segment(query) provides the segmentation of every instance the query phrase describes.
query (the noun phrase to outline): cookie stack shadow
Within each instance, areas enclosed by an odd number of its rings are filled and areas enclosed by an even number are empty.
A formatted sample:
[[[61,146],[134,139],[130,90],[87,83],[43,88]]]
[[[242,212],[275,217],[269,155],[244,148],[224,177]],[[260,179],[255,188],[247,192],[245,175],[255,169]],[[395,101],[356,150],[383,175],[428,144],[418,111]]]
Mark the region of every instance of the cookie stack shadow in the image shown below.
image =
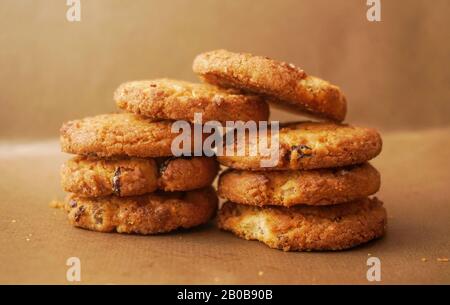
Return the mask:
[[[197,55],[192,68],[204,83],[197,83],[168,79],[127,82],[119,86],[114,94],[115,103],[123,113],[105,114],[64,123],[60,131],[61,151],[77,155],[62,166],[62,187],[70,193],[64,205],[72,225],[96,231],[147,234],[163,233],[182,228],[190,228],[207,222],[215,216],[219,200],[211,184],[218,174],[219,164],[228,168],[219,176],[217,195],[226,200],[217,214],[217,223],[219,227],[245,239],[262,241],[270,247],[290,251],[337,250],[347,249],[380,237],[384,234],[387,220],[386,212],[381,201],[371,196],[380,189],[380,173],[367,162],[381,153],[382,143],[379,133],[373,129],[343,124],[347,109],[347,102],[340,88],[319,78],[307,75],[303,70],[293,65],[260,56],[217,50]],[[172,129],[175,121],[185,121],[194,131],[194,125],[209,121],[215,121],[225,125],[227,121],[258,122],[269,120],[269,102],[274,106],[314,118],[319,121],[304,121],[281,124],[275,141],[271,132],[257,133],[257,142],[245,139],[243,155],[229,154],[238,150],[237,142],[225,143],[225,154],[216,156],[205,155],[205,151],[192,157],[183,157],[174,152],[173,144],[178,135]],[[277,143],[275,162],[268,167],[262,165],[267,158],[256,147],[261,140],[270,143]],[[192,132],[189,140],[178,144],[177,149],[193,153],[199,141]],[[208,136],[202,133],[200,141],[201,148]],[[198,113],[203,119],[198,123]]]

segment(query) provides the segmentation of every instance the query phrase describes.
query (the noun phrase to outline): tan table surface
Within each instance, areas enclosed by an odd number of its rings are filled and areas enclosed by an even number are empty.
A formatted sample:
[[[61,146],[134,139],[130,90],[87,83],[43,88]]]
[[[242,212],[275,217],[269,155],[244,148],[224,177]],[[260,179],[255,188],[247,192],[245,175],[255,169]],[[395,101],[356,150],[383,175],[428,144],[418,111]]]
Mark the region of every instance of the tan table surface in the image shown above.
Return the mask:
[[[66,283],[67,258],[73,256],[80,257],[82,283],[210,283],[214,284],[253,283],[366,283],[366,261],[369,255],[379,257],[381,261],[382,283],[450,283],[450,262],[438,262],[438,258],[450,257],[450,161],[450,128],[413,132],[398,132],[383,135],[384,145],[383,153],[373,163],[382,174],[382,188],[378,195],[384,202],[389,214],[388,234],[385,238],[352,250],[341,252],[311,253],[287,253],[270,249],[261,243],[241,240],[228,233],[219,231],[213,224],[193,230],[156,236],[141,236],[97,233],[71,227],[62,212],[49,208],[48,204],[53,199],[61,199],[64,195],[59,186],[59,166],[68,156],[60,153],[57,140],[29,143],[0,143],[0,190],[3,198],[0,207],[0,283]]]

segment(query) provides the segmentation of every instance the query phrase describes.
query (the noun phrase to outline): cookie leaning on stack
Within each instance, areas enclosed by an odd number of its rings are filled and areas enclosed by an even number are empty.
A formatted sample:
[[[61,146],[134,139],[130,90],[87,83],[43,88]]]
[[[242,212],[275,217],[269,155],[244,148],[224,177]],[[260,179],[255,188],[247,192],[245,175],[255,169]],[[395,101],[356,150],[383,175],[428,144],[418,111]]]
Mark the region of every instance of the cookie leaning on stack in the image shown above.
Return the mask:
[[[269,97],[272,102],[277,106],[316,117],[334,120],[339,122],[344,120],[346,113],[346,98],[338,87],[316,77],[310,76],[294,65],[273,60],[266,57],[256,56],[246,53],[236,53],[223,50],[217,50],[198,55],[195,59],[193,65],[193,70],[206,82],[226,88],[233,88],[256,95]]]
[[[218,195],[228,200],[219,211],[218,224],[220,228],[230,231],[243,238],[262,241],[269,246],[287,251],[338,250],[349,248],[384,235],[387,216],[381,201],[367,197],[378,191],[380,184],[379,172],[366,162],[377,156],[381,152],[382,142],[377,130],[330,122],[299,122],[281,126],[279,133],[278,161],[272,168],[260,168],[262,155],[249,155],[249,151],[257,151],[256,143],[247,141],[243,156],[218,156],[220,164],[231,167],[219,177]],[[304,71],[291,64],[280,62],[264,57],[219,50],[201,54],[194,60],[193,69],[204,81],[226,88],[231,88],[265,97],[276,105],[314,117],[339,122],[344,120],[346,112],[346,99],[338,87],[318,78],[306,75]],[[237,143],[228,143],[227,151],[237,151]],[[271,143],[269,133],[258,137],[268,137],[266,143]]]
[[[190,228],[207,222],[215,215],[218,199],[211,185],[217,174],[219,167],[215,157],[174,157],[171,145],[177,134],[171,131],[173,120],[182,119],[189,121],[194,121],[194,113],[200,113],[209,120],[225,121],[231,116],[237,116],[243,120],[268,120],[268,105],[259,97],[239,94],[236,90],[223,90],[212,86],[165,79],[150,81],[137,81],[123,84],[117,90],[114,96],[118,106],[132,113],[105,114],[64,123],[60,131],[62,151],[78,155],[64,163],[61,172],[63,189],[70,193],[63,207],[68,213],[70,223],[78,227],[103,232],[150,234],[166,232],[181,228]],[[192,135],[190,149],[194,148],[194,136]]]

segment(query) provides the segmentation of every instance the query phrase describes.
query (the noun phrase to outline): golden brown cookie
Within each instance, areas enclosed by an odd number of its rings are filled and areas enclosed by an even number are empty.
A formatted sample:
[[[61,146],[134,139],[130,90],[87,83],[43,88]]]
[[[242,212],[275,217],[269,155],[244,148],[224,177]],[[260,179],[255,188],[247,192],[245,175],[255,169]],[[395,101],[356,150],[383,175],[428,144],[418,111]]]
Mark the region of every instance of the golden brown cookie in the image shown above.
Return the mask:
[[[101,157],[109,157],[113,156],[120,157],[126,156],[137,157],[157,157],[172,156],[171,146],[172,142],[179,134],[170,132],[173,122],[167,121],[153,121],[128,113],[118,113],[116,114],[105,114],[67,122],[63,124],[60,130],[60,138],[61,146],[63,151],[69,153],[85,155],[95,155]],[[191,150],[195,149],[192,135]]]
[[[236,203],[261,206],[268,205],[291,206],[299,204],[314,205],[328,205],[348,202],[357,199],[364,198],[377,192],[380,186],[380,176],[377,170],[369,164],[364,164],[341,168],[322,169],[307,171],[252,171],[228,170],[220,176],[218,187],[219,196]]]
[[[193,191],[168,193],[160,192],[134,197],[120,197],[112,196],[96,198],[89,198],[79,197],[73,194],[66,200],[65,209],[68,213],[69,222],[74,226],[101,232],[135,233],[142,234],[153,234],[167,232],[182,228],[190,228],[207,222],[215,215],[218,200],[213,188],[207,188]]]
[[[228,201],[223,205],[218,214],[218,225],[221,229],[230,231],[242,238],[249,240],[258,240],[273,248],[281,249],[285,251],[341,250],[353,247],[384,235],[387,219],[387,215],[381,201],[375,198],[371,199],[366,198],[355,201],[338,205],[317,207],[308,206],[282,207],[260,207],[236,204]]]
[[[114,95],[114,98],[118,107],[129,112],[155,119],[160,119],[183,120],[194,122],[194,113],[201,113],[203,122],[215,120],[221,122],[242,120],[243,121],[267,121],[269,116],[269,108],[267,103],[261,97],[253,95],[244,95],[234,90],[227,90],[206,84],[199,84],[176,80],[168,79],[154,79],[156,80],[134,81],[125,83],[119,86]]]
[[[190,190],[201,188],[211,185],[216,177],[220,167],[215,158],[205,157],[194,157],[192,158],[178,158],[158,159],[159,169],[159,177],[158,181],[160,189],[167,191]]]
[[[99,197],[113,194],[120,197],[140,195],[152,192],[158,189],[166,191],[185,191],[202,188],[211,185],[218,171],[218,164],[215,158],[202,157],[186,158],[169,158],[147,159],[140,158],[110,159],[102,159],[94,157],[77,156],[64,163],[61,170],[63,190],[85,197]]]
[[[215,50],[198,55],[195,59],[193,65],[193,70],[206,82],[226,88],[234,88],[253,93],[266,96],[277,105],[314,116],[337,121],[343,121],[346,114],[346,99],[340,88],[316,77],[306,75],[304,71],[291,64],[277,61],[265,57],[244,53],[236,53],[223,50]]]
[[[229,143],[225,149],[226,155],[218,157],[218,161],[223,165],[238,169],[259,170],[284,170],[288,169],[295,170],[305,170],[321,168],[338,167],[362,163],[374,158],[381,152],[382,144],[381,137],[375,129],[351,126],[342,124],[311,122],[298,122],[280,126],[278,159],[274,167],[261,168],[261,160],[269,159],[258,153],[253,156],[249,153],[253,150],[257,151],[257,144],[249,144],[249,135],[246,136],[246,144],[242,152],[244,156],[237,155],[237,143]],[[270,130],[266,133],[257,134],[259,142],[263,137],[271,144]]]

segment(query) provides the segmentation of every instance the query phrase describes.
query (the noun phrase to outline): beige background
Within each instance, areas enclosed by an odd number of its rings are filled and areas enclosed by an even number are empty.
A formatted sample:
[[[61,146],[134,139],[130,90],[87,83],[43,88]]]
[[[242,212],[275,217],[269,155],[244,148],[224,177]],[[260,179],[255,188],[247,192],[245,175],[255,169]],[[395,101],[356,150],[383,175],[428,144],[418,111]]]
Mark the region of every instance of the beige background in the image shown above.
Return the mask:
[[[270,1],[266,0],[186,0],[156,1],[82,0],[82,22],[67,23],[65,0],[1,0],[0,5],[0,231],[0,283],[66,283],[66,258],[78,256],[82,263],[82,283],[211,283],[215,284],[250,283],[366,283],[367,256],[378,256],[382,263],[382,283],[450,283],[450,263],[438,259],[450,258],[449,160],[450,152],[450,0],[382,0],[382,23],[367,22],[365,0]],[[382,188],[378,195],[385,203],[389,216],[388,234],[383,239],[348,251],[328,253],[286,253],[268,248],[261,243],[245,241],[220,231],[211,224],[194,230],[148,237],[97,233],[70,227],[62,212],[47,208],[50,200],[64,198],[59,183],[59,166],[69,156],[59,152],[58,129],[63,121],[115,110],[112,100],[113,90],[123,81],[167,76],[195,81],[190,64],[197,53],[216,48],[251,52],[291,62],[304,68],[308,73],[330,80],[343,88],[349,100],[348,122],[375,127],[381,130],[384,144],[382,154],[372,162],[382,174]],[[292,120],[299,117],[285,112],[273,111],[273,119]]]
[[[0,5],[0,98],[2,109],[0,116],[0,137],[12,138],[55,137],[63,120],[115,110],[111,93],[120,83],[128,80],[152,78],[164,76],[192,80],[197,80],[191,69],[193,57],[200,52],[218,48],[257,53],[292,62],[306,70],[309,74],[319,76],[340,85],[348,97],[349,105],[348,121],[376,127],[386,130],[435,127],[450,124],[450,17],[450,0],[409,0],[382,1],[382,23],[371,23],[366,20],[366,0],[271,1],[267,0],[179,0],[161,1],[135,0],[131,1],[109,0],[82,1],[82,22],[67,23],[65,1],[37,0],[1,0]],[[298,118],[274,111],[273,118],[284,120]]]

